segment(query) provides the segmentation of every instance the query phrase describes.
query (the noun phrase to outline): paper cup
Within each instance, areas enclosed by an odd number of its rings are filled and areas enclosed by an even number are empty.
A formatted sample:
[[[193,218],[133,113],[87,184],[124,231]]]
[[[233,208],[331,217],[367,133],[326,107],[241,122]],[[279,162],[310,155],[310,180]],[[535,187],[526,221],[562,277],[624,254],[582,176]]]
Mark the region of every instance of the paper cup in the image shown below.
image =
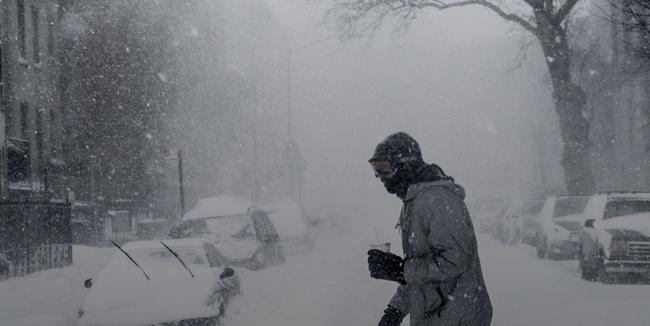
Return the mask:
[[[390,252],[390,247],[391,243],[389,242],[384,242],[386,243],[372,244],[370,246],[371,249],[377,249],[386,252]]]

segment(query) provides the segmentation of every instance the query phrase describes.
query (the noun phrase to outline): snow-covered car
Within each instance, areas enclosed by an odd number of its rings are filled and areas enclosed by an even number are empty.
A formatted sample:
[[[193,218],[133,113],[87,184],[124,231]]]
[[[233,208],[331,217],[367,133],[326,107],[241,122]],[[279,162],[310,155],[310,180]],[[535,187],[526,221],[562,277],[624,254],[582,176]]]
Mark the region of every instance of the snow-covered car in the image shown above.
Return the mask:
[[[506,212],[501,220],[501,231],[499,235],[502,243],[512,245],[517,243],[521,240],[527,243],[531,242],[530,238],[535,238],[537,230],[536,224],[544,201],[539,200],[528,199],[515,202]]]
[[[83,304],[79,310],[76,326],[91,326],[169,325],[216,326],[225,314],[229,301],[240,292],[240,282],[237,274],[228,264],[228,260],[209,242],[198,239],[169,239],[161,241],[138,241],[128,243],[118,249],[106,266],[94,279],[86,280],[85,285],[89,290]]]
[[[516,233],[520,241],[531,246],[536,246],[537,240],[537,232],[540,226],[540,217],[544,202],[544,200],[532,199],[524,202],[522,209],[522,217],[517,221],[516,228]]]
[[[608,273],[630,273],[650,277],[650,193],[609,193],[595,195],[591,197],[586,209],[585,231],[581,239],[579,262],[579,267],[582,279],[595,280]]]
[[[483,233],[491,232],[496,220],[496,216],[503,214],[505,205],[500,201],[493,200],[477,203],[471,205],[471,215],[473,218],[477,227],[477,231]]]
[[[503,241],[506,230],[505,217],[507,213],[510,208],[510,205],[503,205],[500,210],[493,215],[490,230],[492,237],[499,240]]]
[[[293,253],[307,251],[313,249],[314,245],[314,240],[307,225],[300,206],[296,202],[289,200],[284,200],[265,205],[261,207],[269,216],[278,234],[281,245],[285,253]]]
[[[257,207],[251,202],[244,199],[228,196],[218,196],[199,200],[195,208],[183,216],[183,218],[175,223],[171,229],[169,234],[171,238],[209,238],[224,255],[229,258],[233,266],[242,267],[252,270],[256,270],[283,263],[285,259],[278,233],[267,213]]]
[[[545,200],[540,217],[540,222],[537,234],[537,241],[536,245],[538,258],[554,259],[557,258],[578,258],[580,236],[582,231],[585,218],[584,213],[585,208],[590,196],[582,196],[562,195],[549,197]]]

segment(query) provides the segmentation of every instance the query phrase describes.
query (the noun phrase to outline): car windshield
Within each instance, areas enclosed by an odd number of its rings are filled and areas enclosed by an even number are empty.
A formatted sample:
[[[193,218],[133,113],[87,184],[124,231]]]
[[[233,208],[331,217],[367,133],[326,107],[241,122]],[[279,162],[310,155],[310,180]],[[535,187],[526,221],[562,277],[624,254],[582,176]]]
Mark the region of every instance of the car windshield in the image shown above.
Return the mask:
[[[581,196],[577,197],[561,197],[557,199],[554,210],[553,218],[579,214],[583,213],[588,201],[589,197],[585,196]]]
[[[193,248],[175,248],[171,247],[178,255],[183,262],[188,265],[207,265],[208,263],[205,255],[198,250]],[[170,251],[163,248],[162,250],[158,250],[146,253],[146,257],[143,257],[145,261],[156,263],[171,263],[178,264],[178,260],[174,257]],[[141,253],[139,256],[143,256]]]
[[[650,200],[632,199],[626,199],[622,200],[618,199],[614,200],[608,201],[606,205],[604,214],[603,219],[606,219],[635,214],[639,213],[650,212]]]

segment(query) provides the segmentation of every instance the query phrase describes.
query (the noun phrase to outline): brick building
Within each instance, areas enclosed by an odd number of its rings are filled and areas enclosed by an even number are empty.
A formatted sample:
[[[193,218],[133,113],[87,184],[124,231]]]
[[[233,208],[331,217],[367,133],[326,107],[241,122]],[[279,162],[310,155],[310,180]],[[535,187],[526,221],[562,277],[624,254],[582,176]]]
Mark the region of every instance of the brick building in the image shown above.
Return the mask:
[[[60,22],[64,11],[64,0],[12,0],[1,2],[0,26],[2,43],[0,48],[1,104],[4,121],[3,125],[4,147],[2,163],[2,186],[0,190],[3,198],[11,200],[36,199],[36,200],[65,199],[65,192],[60,173],[63,163],[60,157],[61,139],[60,117],[61,105],[61,89],[60,84],[63,58],[59,49]]]

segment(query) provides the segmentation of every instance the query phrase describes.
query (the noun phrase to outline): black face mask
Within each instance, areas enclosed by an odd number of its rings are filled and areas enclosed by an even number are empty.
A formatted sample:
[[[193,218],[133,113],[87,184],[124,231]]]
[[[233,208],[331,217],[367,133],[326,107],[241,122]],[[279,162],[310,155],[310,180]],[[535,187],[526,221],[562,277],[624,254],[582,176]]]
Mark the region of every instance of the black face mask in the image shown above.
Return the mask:
[[[400,166],[397,170],[396,174],[391,178],[382,178],[380,179],[388,193],[397,195],[399,198],[404,199],[406,195],[408,188],[413,182],[413,173],[409,173],[405,166]]]

